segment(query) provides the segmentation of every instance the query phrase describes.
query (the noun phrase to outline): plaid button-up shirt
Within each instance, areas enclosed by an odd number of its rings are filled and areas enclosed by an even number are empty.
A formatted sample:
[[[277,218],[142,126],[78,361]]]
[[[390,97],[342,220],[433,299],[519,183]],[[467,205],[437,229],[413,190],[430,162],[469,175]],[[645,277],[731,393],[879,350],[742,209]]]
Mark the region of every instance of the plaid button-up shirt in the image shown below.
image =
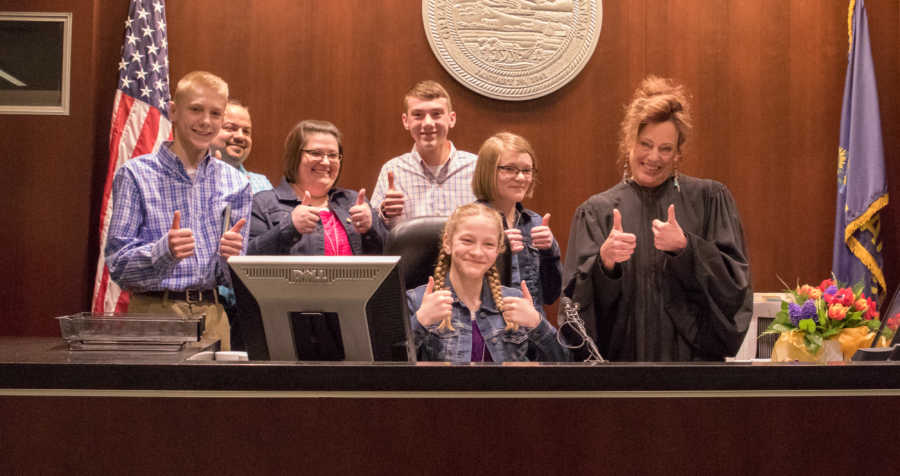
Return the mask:
[[[380,172],[371,200],[372,207],[379,210],[388,188],[387,175],[389,171],[394,171],[395,187],[406,195],[403,215],[390,219],[385,219],[385,223],[390,227],[400,221],[419,216],[448,216],[459,206],[476,201],[471,184],[477,156],[471,153],[457,150],[451,142],[451,151],[448,159],[434,175],[414,148],[410,152],[394,158],[385,163]]]
[[[241,173],[226,163],[207,156],[200,162],[194,180],[187,174],[180,160],[170,150],[171,142],[166,142],[154,153],[128,160],[115,174],[112,191],[113,204],[106,248],[106,262],[113,280],[125,289],[134,292],[195,289],[211,289],[218,283],[229,283],[225,260],[218,253],[219,241],[223,233],[223,215],[227,204],[231,207],[231,225],[242,218],[250,219],[251,191],[249,182]],[[181,228],[191,228],[196,243],[194,254],[179,261],[175,260],[169,249],[167,237],[176,210],[181,212]],[[250,223],[241,230],[244,240],[242,255],[246,250]]]

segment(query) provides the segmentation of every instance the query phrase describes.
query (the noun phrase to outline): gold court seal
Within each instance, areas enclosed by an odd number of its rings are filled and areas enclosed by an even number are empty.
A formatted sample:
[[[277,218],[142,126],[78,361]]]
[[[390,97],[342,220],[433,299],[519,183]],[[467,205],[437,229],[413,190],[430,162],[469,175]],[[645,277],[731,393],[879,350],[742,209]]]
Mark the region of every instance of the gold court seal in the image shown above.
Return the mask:
[[[462,84],[480,94],[500,100],[526,100],[541,97],[559,89],[573,79],[586,65],[593,53],[601,30],[602,10],[601,0],[423,0],[422,8],[425,31],[432,50],[445,69]]]

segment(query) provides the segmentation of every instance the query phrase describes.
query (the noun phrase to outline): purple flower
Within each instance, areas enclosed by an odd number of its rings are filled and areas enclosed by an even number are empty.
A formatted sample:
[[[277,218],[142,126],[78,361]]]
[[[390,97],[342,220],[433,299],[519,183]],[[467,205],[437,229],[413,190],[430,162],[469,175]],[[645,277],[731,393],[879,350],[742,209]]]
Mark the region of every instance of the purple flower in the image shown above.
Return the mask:
[[[789,303],[789,316],[792,323],[795,327],[798,326],[800,320],[805,319],[812,319],[818,324],[818,316],[814,299],[807,299],[803,305],[799,305],[794,303]]]
[[[833,295],[838,291],[838,287],[835,285],[830,285],[822,292],[825,294]]]

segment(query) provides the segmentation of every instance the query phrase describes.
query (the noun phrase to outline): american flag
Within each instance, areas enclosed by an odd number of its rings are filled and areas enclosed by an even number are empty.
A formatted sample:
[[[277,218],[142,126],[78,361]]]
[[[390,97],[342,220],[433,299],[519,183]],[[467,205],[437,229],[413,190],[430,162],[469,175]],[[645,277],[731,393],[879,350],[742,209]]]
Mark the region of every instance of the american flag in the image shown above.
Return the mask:
[[[170,96],[168,72],[167,41],[164,0],[131,0],[128,17],[125,21],[125,38],[122,50],[122,56],[118,65],[119,77],[113,108],[110,136],[110,159],[100,213],[100,248],[95,282],[92,308],[94,312],[126,312],[129,298],[110,278],[105,262],[105,249],[111,213],[111,189],[115,172],[129,159],[155,151],[170,136],[171,126],[167,113],[167,106]]]

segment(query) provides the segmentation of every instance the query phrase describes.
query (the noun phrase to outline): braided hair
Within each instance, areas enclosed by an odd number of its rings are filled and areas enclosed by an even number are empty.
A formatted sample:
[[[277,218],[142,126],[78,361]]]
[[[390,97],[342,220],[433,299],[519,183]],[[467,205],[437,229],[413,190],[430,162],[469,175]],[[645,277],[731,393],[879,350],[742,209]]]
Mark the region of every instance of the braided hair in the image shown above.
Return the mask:
[[[495,264],[491,266],[486,275],[488,279],[488,283],[497,309],[503,314],[504,307],[499,273]],[[506,320],[504,315],[505,330],[510,331],[518,330],[519,325]]]
[[[441,248],[435,266],[433,275],[434,283],[434,290],[440,290],[447,289],[446,278],[449,272],[450,264],[450,257],[441,245]],[[456,330],[452,325],[450,314],[449,314],[443,318],[438,328],[443,330],[444,329],[451,331]]]

